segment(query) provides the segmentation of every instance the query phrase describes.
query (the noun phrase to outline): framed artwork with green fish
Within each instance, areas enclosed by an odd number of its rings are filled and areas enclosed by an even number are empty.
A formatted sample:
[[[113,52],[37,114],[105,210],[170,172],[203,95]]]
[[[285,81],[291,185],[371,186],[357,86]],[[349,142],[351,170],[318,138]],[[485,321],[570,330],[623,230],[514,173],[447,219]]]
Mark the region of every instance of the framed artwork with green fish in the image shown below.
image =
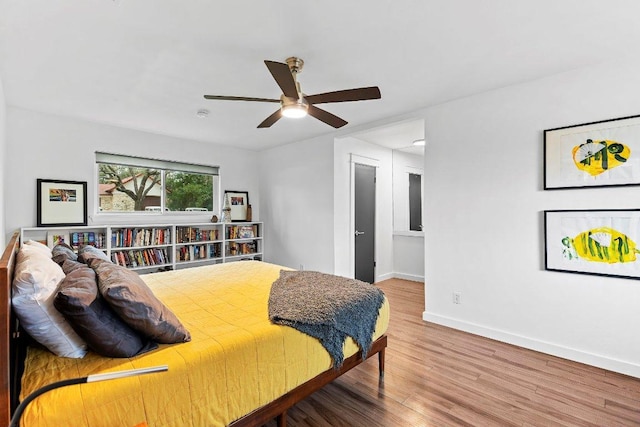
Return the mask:
[[[545,270],[640,279],[640,209],[632,210],[544,210],[545,236]]]
[[[544,190],[609,186],[640,185],[640,115],[544,130]]]

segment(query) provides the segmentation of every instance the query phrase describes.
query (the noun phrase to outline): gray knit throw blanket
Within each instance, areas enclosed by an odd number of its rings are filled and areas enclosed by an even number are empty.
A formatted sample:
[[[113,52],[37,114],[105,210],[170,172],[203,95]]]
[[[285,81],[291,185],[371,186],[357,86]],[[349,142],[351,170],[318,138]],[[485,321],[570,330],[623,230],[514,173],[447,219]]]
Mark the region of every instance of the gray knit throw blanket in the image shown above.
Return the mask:
[[[272,284],[268,306],[269,318],[273,323],[292,327],[318,339],[332,357],[334,369],[341,367],[344,359],[343,350],[344,341],[348,335],[360,346],[363,360],[370,349],[379,311],[384,301],[384,293],[376,287],[366,282],[313,271],[282,271],[279,278]]]

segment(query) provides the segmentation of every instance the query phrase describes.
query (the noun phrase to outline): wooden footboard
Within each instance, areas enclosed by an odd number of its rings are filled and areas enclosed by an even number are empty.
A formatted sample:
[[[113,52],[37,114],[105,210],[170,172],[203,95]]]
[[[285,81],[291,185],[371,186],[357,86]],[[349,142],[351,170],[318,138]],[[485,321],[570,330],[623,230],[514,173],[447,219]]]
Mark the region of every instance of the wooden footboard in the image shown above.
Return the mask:
[[[351,369],[363,362],[360,351],[345,360],[341,368],[337,370],[331,368],[297,387],[269,404],[258,409],[231,423],[229,427],[249,427],[264,424],[277,417],[279,427],[285,427],[287,410],[316,391],[323,387]],[[367,359],[377,353],[379,357],[379,373],[382,378],[384,374],[384,368],[385,350],[387,346],[387,336],[383,335],[374,342],[367,356]]]
[[[15,352],[14,346],[12,345],[13,323],[11,307],[11,286],[13,275],[13,269],[19,244],[19,233],[16,232],[11,239],[4,252],[0,261],[0,317],[2,324],[0,330],[0,425],[9,425],[11,416],[12,398],[11,390],[12,378],[11,372],[14,367],[12,353],[12,348]]]

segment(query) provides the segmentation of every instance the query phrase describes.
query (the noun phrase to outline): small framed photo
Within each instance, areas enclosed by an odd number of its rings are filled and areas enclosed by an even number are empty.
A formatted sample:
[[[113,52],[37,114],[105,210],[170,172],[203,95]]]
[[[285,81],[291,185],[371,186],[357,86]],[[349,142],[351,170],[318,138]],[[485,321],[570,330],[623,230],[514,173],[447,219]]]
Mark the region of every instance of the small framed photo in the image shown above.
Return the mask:
[[[63,243],[71,246],[71,242],[69,233],[61,231],[57,231],[53,232],[47,232],[47,244],[49,248],[53,248],[57,245]]]
[[[83,226],[87,225],[87,182],[44,179],[37,179],[37,227],[44,227],[67,226]]]
[[[245,226],[239,226],[238,229],[238,238],[243,239],[247,239],[256,237],[255,236],[253,226],[249,225]]]
[[[640,115],[544,130],[544,190],[613,186],[640,185]]]
[[[627,210],[550,210],[544,212],[545,234],[545,270],[636,279],[640,279],[640,218],[640,209]]]
[[[244,191],[239,191],[225,190],[225,205],[228,198],[231,210],[231,220],[234,222],[240,222],[247,221],[247,207],[249,204],[249,199],[248,192]]]

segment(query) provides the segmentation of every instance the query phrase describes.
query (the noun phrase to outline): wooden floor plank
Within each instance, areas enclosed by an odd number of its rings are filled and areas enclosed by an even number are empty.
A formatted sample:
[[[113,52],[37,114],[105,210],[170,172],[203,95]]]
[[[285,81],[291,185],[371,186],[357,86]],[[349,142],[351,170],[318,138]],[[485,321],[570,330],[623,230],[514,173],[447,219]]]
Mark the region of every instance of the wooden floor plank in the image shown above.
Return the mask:
[[[378,284],[390,301],[391,313],[386,354],[386,369],[384,381],[379,381],[376,358],[363,363],[288,411],[287,422],[290,427],[360,426],[365,427],[414,426],[520,426],[524,427],[555,426],[588,426],[627,427],[640,426],[640,379],[573,362],[422,321],[425,284],[392,278]],[[267,427],[276,427],[274,420]]]

